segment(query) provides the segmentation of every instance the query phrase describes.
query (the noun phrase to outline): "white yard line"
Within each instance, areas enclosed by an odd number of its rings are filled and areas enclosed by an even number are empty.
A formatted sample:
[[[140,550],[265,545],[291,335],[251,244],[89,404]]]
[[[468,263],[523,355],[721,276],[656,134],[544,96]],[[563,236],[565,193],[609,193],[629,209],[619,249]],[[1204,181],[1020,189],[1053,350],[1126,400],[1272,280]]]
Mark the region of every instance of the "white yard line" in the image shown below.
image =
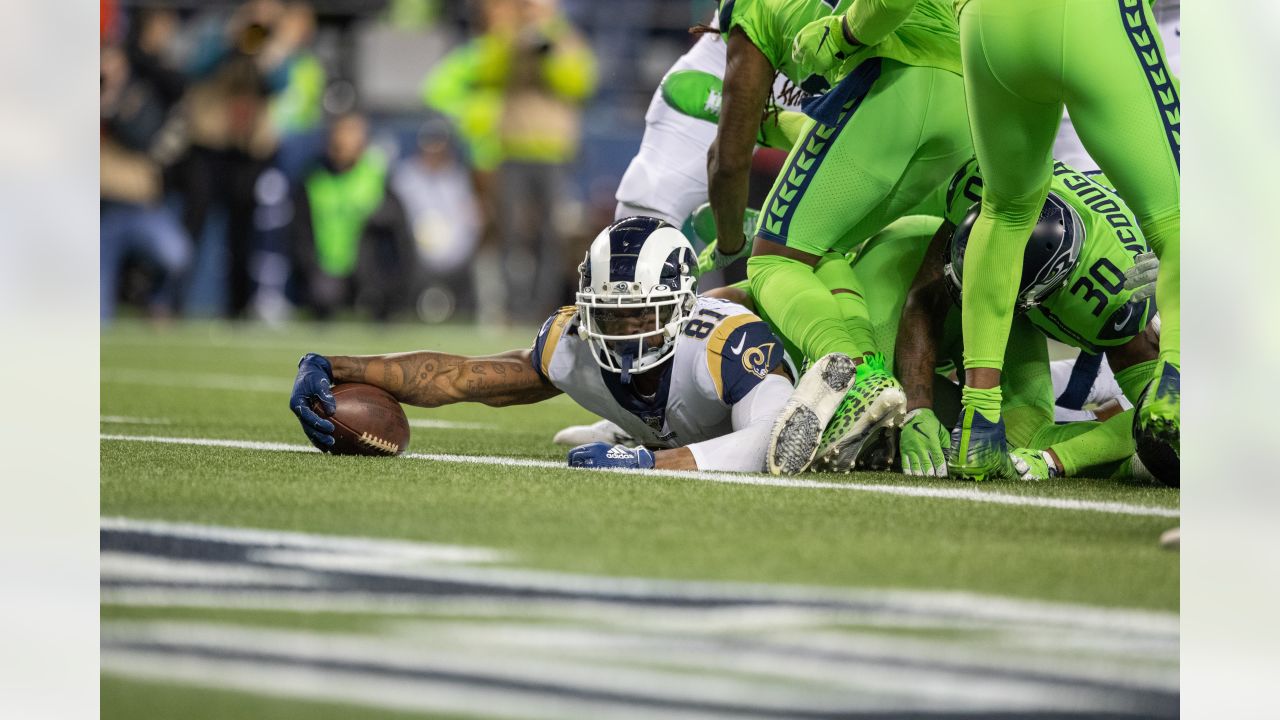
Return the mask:
[[[832,482],[747,474],[704,472],[700,471],[616,470],[611,472],[628,474],[637,473],[647,477],[656,476],[724,483],[804,489],[836,490],[1029,507],[1126,515],[1180,518],[1180,509],[1114,502],[1035,496],[1025,496],[983,491],[975,488],[883,485]],[[313,447],[282,443],[214,439],[100,434],[100,440],[222,447],[238,449],[299,452],[317,452]],[[480,456],[426,453],[409,453],[401,456],[408,459],[512,467],[535,467],[553,469],[568,469],[560,462],[493,456]]]

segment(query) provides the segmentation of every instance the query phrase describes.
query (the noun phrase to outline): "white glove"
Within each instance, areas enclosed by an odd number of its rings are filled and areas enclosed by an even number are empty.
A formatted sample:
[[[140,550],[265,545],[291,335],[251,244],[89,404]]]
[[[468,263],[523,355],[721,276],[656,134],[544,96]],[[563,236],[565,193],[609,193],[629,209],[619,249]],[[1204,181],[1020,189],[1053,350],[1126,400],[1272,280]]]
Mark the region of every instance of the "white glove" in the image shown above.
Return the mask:
[[[1124,274],[1124,286],[1126,290],[1132,291],[1132,300],[1142,300],[1155,296],[1159,265],[1159,261],[1155,254],[1150,252],[1140,254],[1136,257],[1134,266],[1126,270]]]

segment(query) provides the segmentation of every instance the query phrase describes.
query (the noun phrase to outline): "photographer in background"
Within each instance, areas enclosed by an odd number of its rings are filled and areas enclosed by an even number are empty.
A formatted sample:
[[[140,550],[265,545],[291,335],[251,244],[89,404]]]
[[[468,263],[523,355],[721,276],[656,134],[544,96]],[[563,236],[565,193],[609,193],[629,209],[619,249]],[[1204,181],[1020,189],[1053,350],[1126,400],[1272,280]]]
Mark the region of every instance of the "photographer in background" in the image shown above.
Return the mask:
[[[500,89],[503,97],[498,132],[502,160],[497,172],[497,235],[503,245],[508,311],[512,320],[531,322],[542,319],[536,314],[562,303],[569,297],[563,234],[566,199],[566,167],[576,159],[581,139],[581,110],[597,83],[595,58],[585,40],[558,10],[556,0],[493,0],[490,30],[478,45],[475,76],[478,86]]]
[[[108,43],[103,48],[101,58],[100,171],[100,319],[105,322],[114,318],[119,284],[127,260],[133,258],[152,271],[155,279],[146,302],[148,315],[154,319],[168,318],[176,312],[183,278],[193,259],[192,242],[173,211],[165,205],[165,173],[185,147],[185,126],[174,110],[184,91],[183,77],[166,62],[166,51],[177,27],[177,18],[170,10],[139,11],[133,18],[124,46]]]

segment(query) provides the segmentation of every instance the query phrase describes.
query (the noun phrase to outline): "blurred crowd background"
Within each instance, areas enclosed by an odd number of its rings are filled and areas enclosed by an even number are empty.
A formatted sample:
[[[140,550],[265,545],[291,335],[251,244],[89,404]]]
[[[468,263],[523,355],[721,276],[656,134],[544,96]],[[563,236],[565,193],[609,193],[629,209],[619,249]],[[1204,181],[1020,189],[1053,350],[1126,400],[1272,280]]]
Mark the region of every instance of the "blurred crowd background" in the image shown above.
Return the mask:
[[[646,107],[667,68],[694,42],[687,29],[710,18],[715,0],[250,0],[246,2],[101,0],[101,312],[103,323],[123,314],[154,318],[213,317],[279,322],[295,318],[531,323],[572,299],[577,265],[590,238],[613,219],[616,183],[640,145]]]

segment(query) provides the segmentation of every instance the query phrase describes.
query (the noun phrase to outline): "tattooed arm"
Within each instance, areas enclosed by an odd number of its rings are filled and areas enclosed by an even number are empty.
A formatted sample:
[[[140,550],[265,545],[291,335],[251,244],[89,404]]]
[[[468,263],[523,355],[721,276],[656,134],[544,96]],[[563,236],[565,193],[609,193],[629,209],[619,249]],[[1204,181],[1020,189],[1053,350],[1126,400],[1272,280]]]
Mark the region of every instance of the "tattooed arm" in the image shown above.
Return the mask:
[[[920,408],[933,408],[933,380],[937,357],[937,346],[941,339],[942,327],[951,303],[943,271],[943,252],[955,226],[949,222],[944,221],[934,236],[914,279],[903,308],[895,344],[895,375],[903,384],[907,397],[907,412]]]
[[[524,349],[483,357],[470,357],[423,351],[374,356],[329,356],[334,382],[360,382],[376,386],[388,392],[402,403],[429,408],[461,402],[478,402],[495,407],[535,403],[557,395],[561,392],[550,384],[534,369],[530,350]]]

